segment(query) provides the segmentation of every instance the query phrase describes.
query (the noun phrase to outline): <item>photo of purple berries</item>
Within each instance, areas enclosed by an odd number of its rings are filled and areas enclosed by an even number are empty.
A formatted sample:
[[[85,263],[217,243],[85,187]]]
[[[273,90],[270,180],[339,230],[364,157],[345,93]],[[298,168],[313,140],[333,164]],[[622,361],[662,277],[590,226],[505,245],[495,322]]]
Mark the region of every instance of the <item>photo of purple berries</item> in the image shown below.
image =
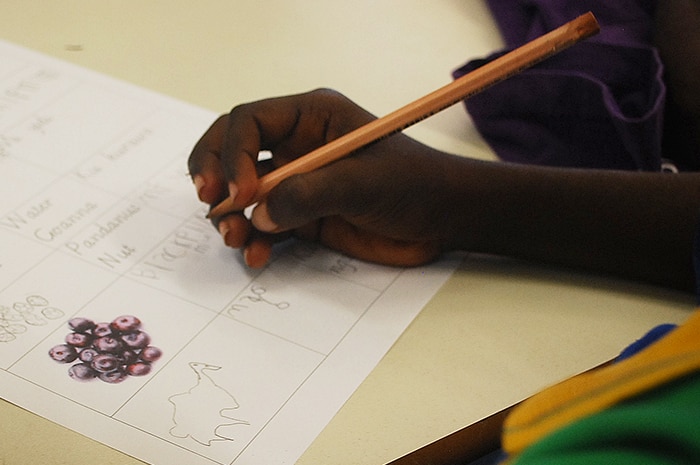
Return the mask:
[[[58,363],[72,364],[67,372],[71,378],[80,381],[99,379],[108,383],[118,383],[130,376],[144,376],[150,373],[152,364],[162,356],[162,350],[150,344],[150,336],[141,329],[141,322],[137,317],[130,315],[122,315],[108,323],[104,322],[96,323],[90,319],[79,317],[70,319],[67,324],[71,331],[66,335],[63,343],[49,349],[49,356]]]

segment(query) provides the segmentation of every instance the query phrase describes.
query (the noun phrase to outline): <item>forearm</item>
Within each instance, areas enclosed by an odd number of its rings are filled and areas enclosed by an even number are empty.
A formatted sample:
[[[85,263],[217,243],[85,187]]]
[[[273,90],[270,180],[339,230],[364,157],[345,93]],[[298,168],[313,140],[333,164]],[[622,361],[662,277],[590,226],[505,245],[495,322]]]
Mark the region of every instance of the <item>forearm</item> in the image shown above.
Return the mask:
[[[700,205],[700,174],[671,174],[565,169],[483,162],[464,159],[451,177],[454,214],[443,216],[452,220],[445,228],[452,233],[447,243],[453,248],[503,255],[590,270],[687,290],[693,287],[692,248]]]

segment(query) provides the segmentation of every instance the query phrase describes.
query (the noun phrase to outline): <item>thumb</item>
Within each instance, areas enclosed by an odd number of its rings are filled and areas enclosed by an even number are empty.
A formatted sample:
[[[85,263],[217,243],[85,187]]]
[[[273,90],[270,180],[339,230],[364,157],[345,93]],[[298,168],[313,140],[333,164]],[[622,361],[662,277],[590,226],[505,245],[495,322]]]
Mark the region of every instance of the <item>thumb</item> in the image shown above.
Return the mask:
[[[279,225],[270,218],[266,201],[260,201],[251,212],[251,221],[253,225],[257,230],[268,233],[276,233],[284,230]]]
[[[352,181],[346,176],[336,176],[336,167],[332,164],[321,169],[308,173],[295,175],[283,181],[271,191],[265,199],[260,202],[252,212],[251,221],[258,230],[272,233],[299,228],[326,216],[354,213],[347,209],[349,205],[355,205],[354,196],[355,189],[347,189]]]

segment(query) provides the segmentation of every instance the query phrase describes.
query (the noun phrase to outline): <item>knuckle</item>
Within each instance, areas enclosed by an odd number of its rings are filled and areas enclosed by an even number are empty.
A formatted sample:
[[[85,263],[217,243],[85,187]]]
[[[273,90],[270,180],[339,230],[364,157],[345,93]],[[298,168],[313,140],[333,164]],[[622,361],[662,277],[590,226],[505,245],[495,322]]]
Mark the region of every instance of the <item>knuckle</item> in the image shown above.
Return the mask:
[[[331,99],[346,99],[346,97],[340,92],[330,88],[325,87],[321,87],[313,90],[308,93],[310,95],[315,97]]]
[[[251,113],[251,107],[254,105],[251,103],[242,103],[234,106],[227,115],[223,115],[222,117],[228,117],[228,126],[235,125],[239,121],[248,117]]]
[[[330,88],[318,88],[306,94],[311,98],[311,101],[324,107],[337,108],[341,108],[355,105],[350,99],[340,92]]]

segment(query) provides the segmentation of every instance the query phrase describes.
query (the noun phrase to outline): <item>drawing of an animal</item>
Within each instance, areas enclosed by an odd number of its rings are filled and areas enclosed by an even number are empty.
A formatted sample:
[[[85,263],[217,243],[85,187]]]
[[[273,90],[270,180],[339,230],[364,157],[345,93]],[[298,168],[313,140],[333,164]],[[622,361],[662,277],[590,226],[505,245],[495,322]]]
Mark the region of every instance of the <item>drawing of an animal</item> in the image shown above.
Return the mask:
[[[208,446],[217,441],[231,441],[235,439],[228,432],[230,426],[237,425],[249,425],[247,421],[234,418],[232,415],[234,410],[238,409],[239,405],[233,395],[217,384],[211,377],[209,373],[221,369],[221,367],[199,362],[192,362],[188,364],[196,375],[196,384],[186,392],[173,395],[168,399],[174,406],[173,419],[175,426],[171,428],[170,434],[175,437],[183,439],[189,437],[200,444]]]

